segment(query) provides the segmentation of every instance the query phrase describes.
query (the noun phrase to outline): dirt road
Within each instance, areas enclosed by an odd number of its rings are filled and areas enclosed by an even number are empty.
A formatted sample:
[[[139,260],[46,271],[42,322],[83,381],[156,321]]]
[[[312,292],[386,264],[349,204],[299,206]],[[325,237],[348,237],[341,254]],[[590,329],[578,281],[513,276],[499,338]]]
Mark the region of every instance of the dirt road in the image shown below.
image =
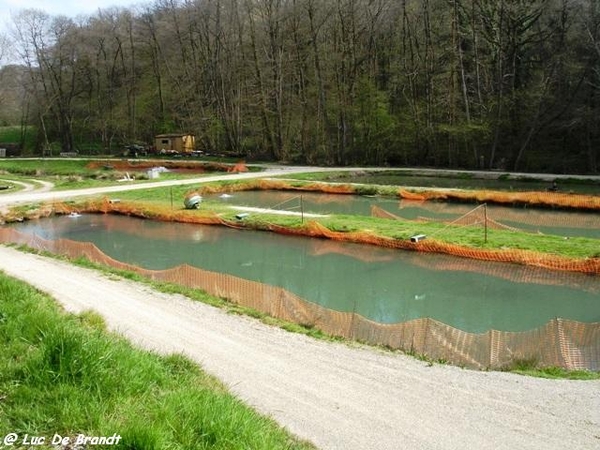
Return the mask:
[[[147,189],[161,187],[207,183],[215,181],[258,178],[292,174],[306,172],[309,168],[312,172],[333,170],[332,169],[315,167],[274,166],[262,172],[250,172],[234,174],[224,174],[209,176],[187,179],[140,183],[135,184],[127,182],[112,186],[59,191],[48,191],[47,189],[31,191],[22,191],[12,194],[7,194],[0,196],[0,207],[12,204],[60,200],[77,197],[102,194],[111,194],[126,191]],[[43,183],[41,180],[36,182]]]
[[[24,181],[10,180],[0,179],[0,182],[5,182],[20,185],[23,189],[18,193],[33,192],[31,191],[42,192],[47,192],[54,188],[54,184],[46,181],[33,179],[29,180],[33,183],[22,182]]]
[[[417,173],[429,176],[447,175],[451,173],[458,175],[466,175],[478,177],[498,177],[500,173],[485,171],[473,171],[434,169],[393,168],[332,167],[299,166],[261,165],[267,169],[260,172],[250,172],[234,174],[224,174],[188,179],[139,183],[133,184],[128,182],[112,186],[104,187],[48,192],[48,183],[39,180],[36,182],[44,184],[44,189],[29,192],[25,191],[0,196],[0,208],[10,204],[58,200],[89,195],[110,194],[126,191],[181,185],[190,185],[224,180],[247,179],[290,175],[309,172],[353,171],[360,172],[368,170],[373,171],[379,170],[394,171],[400,173]],[[600,176],[513,173],[504,174],[515,179],[522,177],[546,181],[565,178],[600,181]]]
[[[182,297],[157,293],[144,286],[127,281],[116,281],[96,272],[0,246],[0,268],[10,275],[20,278],[51,294],[68,310],[76,312],[92,308],[104,316],[110,328],[124,335],[140,346],[162,352],[183,352],[225,383],[244,401],[272,417],[292,432],[324,449],[411,449],[562,449],[600,449],[600,382],[553,381],[495,372],[476,372],[448,366],[428,364],[400,354],[385,353],[375,349],[319,341],[264,325],[250,318],[232,316],[207,305],[191,302]]]

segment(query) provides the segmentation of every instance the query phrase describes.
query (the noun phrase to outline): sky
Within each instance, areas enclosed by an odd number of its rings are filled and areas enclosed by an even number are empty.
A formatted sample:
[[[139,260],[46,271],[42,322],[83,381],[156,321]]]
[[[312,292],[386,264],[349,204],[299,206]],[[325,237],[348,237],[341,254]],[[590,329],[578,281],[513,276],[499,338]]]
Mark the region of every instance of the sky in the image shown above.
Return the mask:
[[[137,4],[152,1],[150,0],[0,0],[0,31],[7,30],[7,23],[11,23],[11,14],[15,14],[24,9],[37,9],[42,10],[53,16],[58,15],[64,15],[75,18],[78,15],[91,15],[98,11],[98,9],[104,9],[113,6],[120,6],[125,7]]]
[[[44,11],[52,16],[64,15],[69,17],[74,18],[80,15],[93,15],[100,9],[106,9],[114,6],[127,7],[134,5],[146,3],[150,3],[153,0],[0,0],[0,35],[10,35],[10,30],[12,27],[12,16],[16,15],[20,11],[24,9],[36,9]],[[11,50],[0,49],[0,66],[14,62]]]

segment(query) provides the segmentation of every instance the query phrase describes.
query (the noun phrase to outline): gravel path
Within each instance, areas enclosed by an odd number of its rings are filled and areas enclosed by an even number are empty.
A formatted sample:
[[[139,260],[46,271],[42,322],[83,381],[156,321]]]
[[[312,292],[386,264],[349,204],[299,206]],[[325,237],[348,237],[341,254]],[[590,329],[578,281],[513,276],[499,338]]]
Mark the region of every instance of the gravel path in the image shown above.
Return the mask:
[[[262,172],[251,172],[232,174],[223,174],[186,179],[138,183],[122,183],[112,186],[80,189],[59,191],[49,191],[46,189],[36,190],[29,192],[22,191],[12,194],[7,194],[0,196],[0,207],[13,204],[48,201],[54,201],[77,197],[104,194],[113,194],[125,191],[139,190],[162,187],[208,183],[215,181],[248,179],[269,177],[283,175],[289,175],[297,173],[302,173],[308,170],[312,172],[327,171],[333,170],[329,168],[311,167],[287,167],[274,166]],[[45,183],[38,180],[39,183]]]
[[[143,285],[121,280],[54,260],[0,246],[0,269],[51,294],[69,311],[95,310],[104,316],[110,328],[124,335],[141,347],[162,352],[183,352],[219,378],[244,401],[273,418],[292,432],[324,449],[494,449],[600,449],[600,381],[553,381],[495,372],[476,372],[443,365],[429,365],[410,357],[369,348],[319,341],[264,325],[250,318],[229,315],[218,309],[177,296],[158,293]]]
[[[0,182],[6,182],[16,184],[22,187],[23,189],[19,191],[19,194],[35,191],[36,192],[47,192],[53,189],[54,185],[53,183],[41,180],[33,179],[29,180],[33,183],[28,183],[16,180],[12,180],[0,179]],[[42,187],[38,187],[39,184]]]

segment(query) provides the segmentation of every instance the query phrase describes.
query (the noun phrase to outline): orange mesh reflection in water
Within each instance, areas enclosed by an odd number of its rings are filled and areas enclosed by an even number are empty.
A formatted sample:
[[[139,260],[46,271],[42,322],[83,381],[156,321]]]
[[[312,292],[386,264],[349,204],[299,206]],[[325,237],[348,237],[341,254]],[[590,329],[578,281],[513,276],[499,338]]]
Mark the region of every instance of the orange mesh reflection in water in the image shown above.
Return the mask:
[[[443,271],[455,271],[477,273],[485,275],[504,279],[516,283],[524,283],[557,286],[575,286],[581,290],[595,293],[600,292],[596,278],[568,271],[564,271],[558,272],[530,266],[515,271],[511,263],[484,264],[480,264],[475,261],[465,258],[456,258],[450,255],[446,256],[441,255],[437,258],[424,260],[418,254],[410,255],[404,256],[411,264],[432,270]]]
[[[372,249],[375,250],[368,255],[363,249],[359,249],[355,246],[353,247],[334,241],[329,240],[325,241],[321,240],[311,240],[310,253],[312,255],[339,254],[351,257],[352,258],[366,262],[381,262],[393,260],[392,254],[382,254],[375,248]]]
[[[371,207],[371,216],[380,218],[398,220],[407,220],[403,218],[380,207],[375,205],[374,205],[372,206]]]
[[[334,311],[309,302],[284,289],[224,274],[216,273],[185,265],[166,270],[154,271],[141,268],[115,260],[102,252],[93,244],[64,240],[50,241],[22,233],[10,228],[2,228],[0,232],[0,242],[24,244],[35,249],[68,256],[72,258],[85,257],[94,262],[119,269],[133,271],[155,280],[169,282],[203,290],[214,296],[226,298],[233,302],[268,314],[277,318],[317,328],[331,335],[353,339],[376,345],[416,352],[437,360],[442,359],[454,364],[478,369],[501,368],[516,360],[533,360],[542,366],[555,366],[570,369],[600,370],[600,323],[583,323],[557,318],[536,329],[524,332],[506,332],[493,330],[480,334],[465,332],[429,318],[418,319],[398,324],[383,324],[374,322],[354,313]]]

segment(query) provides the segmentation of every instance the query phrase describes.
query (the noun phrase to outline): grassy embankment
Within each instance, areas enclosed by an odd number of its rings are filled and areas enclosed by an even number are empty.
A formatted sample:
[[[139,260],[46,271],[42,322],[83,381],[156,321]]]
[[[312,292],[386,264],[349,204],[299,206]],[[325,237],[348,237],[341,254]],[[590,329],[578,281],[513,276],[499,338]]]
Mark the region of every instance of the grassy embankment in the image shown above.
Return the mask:
[[[94,173],[84,168],[88,161],[82,160],[63,160],[27,159],[18,159],[10,158],[8,159],[0,159],[0,168],[1,178],[9,180],[20,181],[32,184],[32,178],[53,183],[56,188],[70,189],[71,188],[84,188],[102,184],[102,180],[94,180]],[[18,184],[14,184],[15,188],[19,188]]]
[[[53,183],[55,190],[65,190],[107,186],[119,184],[119,180],[128,175],[135,177],[135,181],[128,181],[128,183],[138,183],[152,181],[160,181],[213,175],[209,165],[207,172],[189,172],[185,173],[171,172],[161,172],[159,180],[149,180],[145,166],[136,169],[136,164],[141,164],[140,160],[133,160],[129,163],[125,160],[73,159],[7,159],[0,161],[0,173],[5,173],[0,178],[27,181],[33,177]],[[167,164],[182,164],[189,163],[188,161],[156,160],[156,165]],[[194,162],[201,166],[201,162]]]
[[[299,442],[277,426],[273,421],[257,414],[228,393],[222,385],[181,355],[162,356],[133,348],[126,340],[106,332],[102,318],[90,312],[76,316],[63,313],[50,298],[25,284],[0,273],[0,340],[3,350],[0,355],[0,436],[12,432],[51,438],[55,433],[73,438],[79,433],[98,436],[122,435],[121,443],[110,448],[233,449],[304,449],[313,448],[310,444]]]

